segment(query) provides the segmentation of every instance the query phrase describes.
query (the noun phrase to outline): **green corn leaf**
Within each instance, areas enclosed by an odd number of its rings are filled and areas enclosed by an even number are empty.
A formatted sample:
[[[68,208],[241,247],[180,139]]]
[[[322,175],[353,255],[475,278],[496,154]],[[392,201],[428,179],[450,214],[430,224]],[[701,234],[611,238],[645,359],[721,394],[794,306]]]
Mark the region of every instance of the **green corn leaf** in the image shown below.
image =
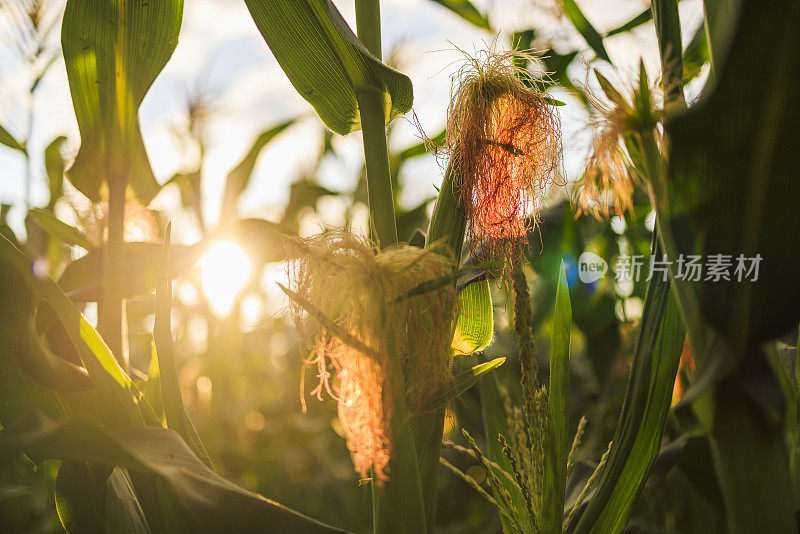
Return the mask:
[[[75,113],[81,136],[81,147],[67,175],[75,187],[93,201],[100,200],[103,181],[116,181],[121,184],[129,184],[140,201],[147,204],[159,190],[145,148],[139,125],[138,110],[147,91],[167,62],[176,46],[182,17],[183,0],[162,0],[155,2],[137,2],[90,0],[68,0],[63,17],[61,42]]]
[[[670,103],[684,104],[683,88],[683,65],[682,61],[683,53],[680,20],[678,10],[678,0],[652,0],[651,7],[660,51],[662,71],[662,84]]]
[[[452,347],[456,355],[466,355],[483,349],[491,343],[494,329],[492,300],[488,280],[482,280],[468,285],[459,295],[459,313],[452,343]]]
[[[431,153],[433,148],[434,149],[444,143],[446,134],[446,130],[442,130],[438,134],[431,138],[418,143],[407,148],[400,152],[399,157],[401,161]]]
[[[281,223],[289,227],[296,228],[299,224],[298,218],[305,208],[309,208],[316,210],[318,200],[324,196],[335,196],[339,194],[307,179],[303,179],[295,182],[290,187],[289,196],[289,200],[283,212]]]
[[[574,26],[597,56],[597,57],[610,63],[611,61],[604,47],[602,37],[584,15],[575,1],[576,0],[562,0],[564,10],[567,16]]]
[[[133,483],[127,473],[117,466],[105,482],[105,514],[109,532],[129,534],[150,534],[151,530],[147,522],[144,512],[135,492]]]
[[[56,511],[63,527],[68,534],[81,534],[89,532],[111,532],[129,534],[147,534],[151,532],[129,476],[120,468],[114,468],[110,473],[104,468],[89,467],[85,462],[63,461],[59,467],[54,490]]]
[[[509,436],[508,418],[504,408],[497,377],[493,374],[488,374],[479,380],[481,408],[486,442],[486,457],[497,464],[507,473],[514,473],[508,457],[503,453],[502,447],[498,439],[498,435]],[[516,510],[526,510],[524,497],[512,479],[501,477],[500,479],[506,489],[511,496],[512,507]],[[500,517],[504,533],[509,534],[518,532],[513,523],[504,515]],[[493,488],[492,492],[495,500],[501,502],[503,501]]]
[[[184,207],[193,209],[199,212],[201,205],[200,197],[201,191],[201,173],[198,169],[197,171],[185,173],[175,173],[164,185],[174,184],[180,190],[181,202]]]
[[[545,467],[543,478],[543,497],[541,519],[539,524],[543,533],[560,534],[563,519],[567,472],[567,459],[570,447],[570,438],[568,434],[570,381],[569,357],[572,314],[569,291],[566,281],[566,273],[563,261],[560,268],[556,294],[553,330],[550,349],[550,372],[548,394],[548,411],[549,415]]]
[[[618,34],[625,33],[646,23],[652,20],[652,12],[650,8],[647,8],[625,23],[609,31],[605,35],[605,37],[610,37]]]
[[[686,46],[683,55],[683,83],[687,83],[698,76],[701,72],[703,66],[710,61],[709,52],[706,39],[706,34],[704,29],[701,25],[692,38]]]
[[[0,425],[8,426],[31,410],[40,410],[55,419],[62,419],[68,416],[81,413],[99,415],[100,411],[95,390],[83,391],[78,386],[71,392],[64,391],[71,384],[65,383],[63,373],[58,373],[52,380],[62,388],[57,392],[43,385],[43,380],[33,378],[30,373],[31,364],[30,359],[35,358],[38,354],[30,354],[26,346],[25,337],[37,333],[29,331],[31,316],[34,310],[35,297],[25,282],[24,277],[13,265],[0,255],[0,279],[4,280],[0,288]],[[69,362],[59,358],[59,363],[68,364]],[[49,355],[51,359],[57,356]]]
[[[131,381],[119,365],[116,359],[98,333],[86,320],[67,296],[52,279],[46,276],[35,276],[34,261],[0,235],[0,260],[13,267],[29,289],[52,308],[65,329],[71,342],[88,372],[100,396],[103,412],[110,424],[117,426],[130,426],[141,422],[141,417],[134,400]]]
[[[442,407],[462,394],[475,385],[480,377],[497,369],[506,361],[506,357],[499,357],[486,362],[475,365],[455,375],[448,389],[433,397],[430,402],[421,406],[417,410],[417,414],[423,414]]]
[[[172,289],[170,259],[170,227],[168,226],[165,235],[163,249],[159,264],[156,297],[156,306],[154,330],[154,337],[156,349],[164,411],[168,428],[177,431],[197,456],[207,465],[211,468],[211,461],[187,413],[183,404],[175,359],[171,327]]]
[[[731,36],[737,21],[739,4],[742,4],[742,0],[703,0],[704,12],[704,25],[713,73],[722,66],[727,55]]]
[[[611,30],[604,35],[608,37],[627,32],[649,22],[653,19],[653,12],[651,8],[647,8],[625,23]]]
[[[745,534],[753,532],[794,532],[798,530],[794,495],[787,453],[787,437],[784,431],[785,404],[778,378],[770,367],[763,346],[753,345],[744,357],[737,374],[727,377],[714,387],[713,426],[710,433],[711,450],[725,507],[727,527],[732,534]]]
[[[27,151],[24,145],[20,142],[4,127],[0,124],[0,144],[12,149],[20,152],[27,155]]]
[[[259,30],[295,89],[312,105],[325,125],[333,131],[343,135],[361,128],[361,121],[358,102],[360,94],[376,94],[380,96],[386,122],[409,110],[413,99],[411,82],[408,77],[388,67],[368,52],[348,26],[331,0],[246,0],[246,4]]]
[[[85,391],[92,388],[92,383],[85,369],[53,353],[43,344],[35,326],[32,314],[27,317],[20,317],[21,321],[15,334],[19,337],[19,346],[18,361],[23,370],[38,383],[52,390],[63,392]]]
[[[68,245],[75,246],[79,246],[87,250],[91,250],[95,248],[88,236],[76,228],[65,223],[60,220],[50,211],[39,209],[28,210],[38,225],[50,235],[55,238]]]
[[[55,423],[37,413],[33,413],[13,426],[0,430],[0,458],[8,458],[10,454],[22,450],[34,456],[123,467],[130,473],[148,522],[153,518],[161,523],[161,531],[190,534],[200,532],[280,532],[288,534],[345,532],[311,519],[233,484],[219,476],[202,463],[174,431],[157,427],[136,427],[114,432],[88,418],[76,418],[63,423]]]
[[[634,502],[646,481],[652,466],[659,453],[664,425],[669,412],[672,392],[685,336],[682,320],[668,282],[654,276],[649,286],[624,404],[614,436],[611,452],[594,494],[575,529],[575,533],[619,533],[624,529]],[[654,256],[661,257],[657,251]]]
[[[796,161],[792,155],[800,109],[795,104],[800,94],[800,35],[793,31],[793,24],[800,23],[800,10],[795,2],[787,1],[769,10],[762,10],[756,2],[743,0],[740,17],[741,22],[734,36],[728,61],[717,68],[717,83],[707,87],[699,105],[667,124],[671,147],[668,171],[656,185],[665,246],[671,258],[681,254],[730,255],[733,274],[740,254],[746,259],[760,255],[758,279],[704,280],[700,282],[677,281],[676,286],[693,296],[703,318],[727,338],[735,355],[742,352],[748,343],[768,339],[795,327],[800,319],[800,310],[791,303],[800,297],[800,280],[788,259],[800,255],[800,235],[785,231],[792,223],[796,197],[800,196],[800,181],[788,178],[796,172]],[[753,101],[763,102],[765,106],[752,106]],[[730,113],[730,109],[740,109],[741,113]]]
[[[95,478],[85,462],[63,461],[59,467],[54,488],[54,498],[57,515],[65,532],[72,534],[77,534],[83,532],[105,532],[108,528],[104,518],[104,511],[99,508],[104,499],[104,481],[100,480],[100,472]]]
[[[48,178],[49,194],[48,210],[52,212],[58,199],[63,195],[63,184],[65,168],[65,162],[62,154],[62,150],[67,138],[64,136],[59,136],[52,141],[45,149],[45,165],[46,173]]]
[[[444,7],[457,15],[466,21],[480,28],[491,31],[492,29],[489,20],[468,0],[431,0]]]
[[[223,196],[221,222],[232,220],[236,212],[236,204],[241,194],[247,187],[259,155],[266,145],[296,121],[292,119],[272,127],[262,132],[256,139],[244,157],[229,173],[227,177]]]

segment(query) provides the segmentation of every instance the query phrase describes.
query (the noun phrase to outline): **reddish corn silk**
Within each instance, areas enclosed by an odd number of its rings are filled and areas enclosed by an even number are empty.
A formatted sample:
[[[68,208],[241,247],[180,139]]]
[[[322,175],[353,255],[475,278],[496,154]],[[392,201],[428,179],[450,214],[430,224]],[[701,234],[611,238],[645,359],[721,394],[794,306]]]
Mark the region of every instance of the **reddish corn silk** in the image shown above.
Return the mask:
[[[486,52],[470,60],[457,77],[448,115],[447,141],[456,172],[455,188],[469,224],[467,234],[472,252],[481,259],[496,260],[513,260],[523,249],[528,230],[536,223],[542,197],[554,180],[561,157],[560,123],[551,100],[542,93],[537,84],[517,63],[521,59],[528,61],[530,57],[519,52],[499,53]]]

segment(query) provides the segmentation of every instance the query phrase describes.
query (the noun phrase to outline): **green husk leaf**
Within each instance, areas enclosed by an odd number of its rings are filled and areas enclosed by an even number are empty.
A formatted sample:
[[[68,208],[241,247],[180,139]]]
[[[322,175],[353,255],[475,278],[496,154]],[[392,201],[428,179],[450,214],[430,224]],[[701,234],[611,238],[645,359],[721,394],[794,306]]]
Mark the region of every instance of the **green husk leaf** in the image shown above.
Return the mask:
[[[459,295],[459,315],[456,325],[452,345],[455,355],[466,355],[483,349],[491,343],[494,329],[492,300],[488,280],[482,280],[468,285]]]

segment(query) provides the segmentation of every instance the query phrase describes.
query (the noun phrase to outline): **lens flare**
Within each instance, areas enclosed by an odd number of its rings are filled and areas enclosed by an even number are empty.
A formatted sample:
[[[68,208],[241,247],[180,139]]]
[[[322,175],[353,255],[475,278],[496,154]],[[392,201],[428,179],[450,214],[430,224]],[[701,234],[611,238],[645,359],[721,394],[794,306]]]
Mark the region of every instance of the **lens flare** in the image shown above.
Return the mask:
[[[251,272],[252,267],[250,260],[244,251],[235,244],[229,241],[220,241],[213,244],[203,255],[199,262],[201,273],[201,285],[215,313],[219,316],[225,316],[230,313],[238,295],[244,286]]]

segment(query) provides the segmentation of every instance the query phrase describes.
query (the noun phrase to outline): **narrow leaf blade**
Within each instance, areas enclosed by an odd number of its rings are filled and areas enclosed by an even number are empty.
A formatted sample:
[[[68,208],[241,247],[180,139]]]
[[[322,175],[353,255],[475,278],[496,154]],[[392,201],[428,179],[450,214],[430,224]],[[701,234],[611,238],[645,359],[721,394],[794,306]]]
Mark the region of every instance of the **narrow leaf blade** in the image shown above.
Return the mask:
[[[541,526],[543,532],[560,533],[563,517],[567,474],[566,469],[570,444],[568,434],[570,381],[569,356],[572,315],[569,291],[566,280],[566,271],[562,260],[556,293],[554,321],[550,350],[550,372],[548,394],[548,410],[549,416],[547,438],[550,444],[547,448],[546,462],[543,480],[543,496]]]
[[[88,236],[76,228],[65,223],[60,220],[51,212],[40,209],[31,209],[30,212],[37,224],[50,235],[55,238],[68,245],[75,246],[79,246],[87,250],[92,250],[94,247]]]
[[[604,47],[602,37],[581,11],[575,0],[562,0],[565,13],[576,29],[581,35],[599,58],[604,60],[610,63],[611,61]]]

